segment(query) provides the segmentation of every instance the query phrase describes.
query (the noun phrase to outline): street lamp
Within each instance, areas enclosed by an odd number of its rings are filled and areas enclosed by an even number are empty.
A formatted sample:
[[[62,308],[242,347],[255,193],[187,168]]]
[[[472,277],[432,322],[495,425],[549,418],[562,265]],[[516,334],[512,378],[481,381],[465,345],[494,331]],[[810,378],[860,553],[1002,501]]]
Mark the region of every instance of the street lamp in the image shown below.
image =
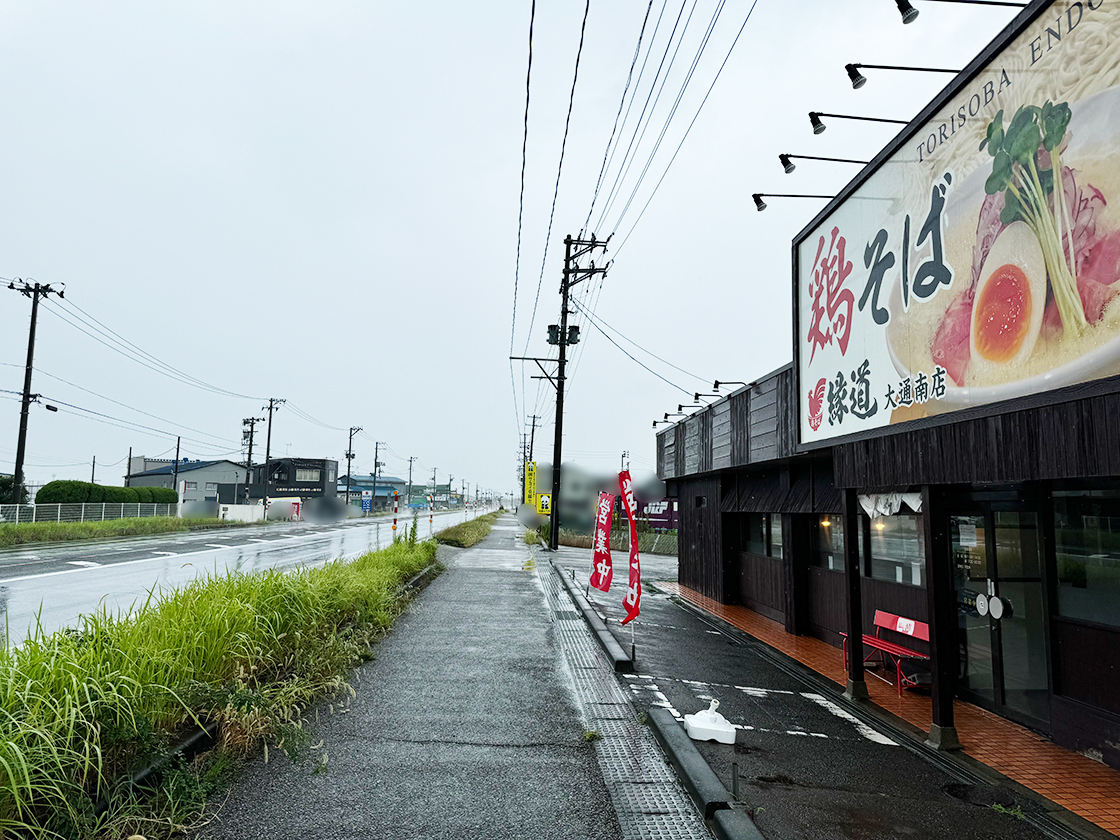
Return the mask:
[[[845,69],[852,83],[853,89],[858,89],[864,86],[867,80],[859,71],[863,69],[878,69],[917,72],[958,74],[960,70],[908,66],[888,65],[871,65],[855,63],[845,64]]]
[[[908,125],[907,121],[872,117],[816,112],[812,111],[808,114],[814,134],[820,134],[824,132],[827,127],[825,123],[821,121],[820,117],[825,117],[855,120]]]
[[[786,174],[792,173],[797,167],[792,163],[792,159],[804,159],[820,161],[840,162],[866,165],[869,161],[828,157],[807,156],[801,155],[779,154],[779,160],[783,167]]]
[[[1028,4],[1021,2],[1011,2],[1007,0],[929,0],[937,2],[950,2],[965,5],[978,5],[1012,7],[1022,8]],[[895,0],[904,24],[908,24],[912,22],[918,17],[919,13],[907,0]]]
[[[763,194],[755,193],[752,197],[756,205],[756,209],[760,212],[766,209],[768,205],[763,201],[763,197],[798,198],[832,199],[835,196],[822,195],[800,194]]]

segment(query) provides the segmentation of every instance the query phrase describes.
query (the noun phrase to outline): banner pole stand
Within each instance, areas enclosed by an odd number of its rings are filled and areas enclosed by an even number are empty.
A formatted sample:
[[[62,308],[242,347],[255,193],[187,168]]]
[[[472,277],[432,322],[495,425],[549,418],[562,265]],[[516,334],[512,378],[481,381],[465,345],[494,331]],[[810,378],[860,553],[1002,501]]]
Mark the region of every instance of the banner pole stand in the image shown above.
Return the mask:
[[[635,639],[634,622],[632,621],[630,622],[631,630],[631,660],[633,661],[635,658]]]

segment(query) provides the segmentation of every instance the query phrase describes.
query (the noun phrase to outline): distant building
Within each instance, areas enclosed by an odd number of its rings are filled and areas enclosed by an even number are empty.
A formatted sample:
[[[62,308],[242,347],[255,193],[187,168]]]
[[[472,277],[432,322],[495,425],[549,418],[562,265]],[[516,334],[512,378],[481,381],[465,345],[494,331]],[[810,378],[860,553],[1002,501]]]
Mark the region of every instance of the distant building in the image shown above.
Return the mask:
[[[184,459],[178,463],[178,480],[186,483],[180,502],[200,501],[218,501],[218,484],[244,484],[247,470],[244,466],[228,460],[204,461]],[[161,487],[175,489],[176,465],[173,461],[127,476],[128,487]],[[151,459],[133,459],[134,463],[140,460],[152,463]]]
[[[401,508],[406,506],[405,496],[407,488],[407,482],[403,479],[391,476],[378,476],[376,482],[376,491],[373,498],[373,506],[375,510],[384,509],[390,506],[394,491],[398,492]],[[349,504],[360,505],[363,491],[374,490],[374,479],[372,475],[354,475],[349,477],[349,498],[346,500],[348,476],[343,476],[338,479],[337,485],[339,497],[345,499]]]
[[[247,498],[244,478],[239,486],[222,487],[220,501],[224,504],[237,503],[254,503],[265,498],[266,494],[270,497],[297,497],[305,500],[324,497],[334,498],[337,493],[337,461],[325,459],[285,458],[272,458],[269,464],[271,475],[268,487],[265,486],[265,464],[253,464]]]

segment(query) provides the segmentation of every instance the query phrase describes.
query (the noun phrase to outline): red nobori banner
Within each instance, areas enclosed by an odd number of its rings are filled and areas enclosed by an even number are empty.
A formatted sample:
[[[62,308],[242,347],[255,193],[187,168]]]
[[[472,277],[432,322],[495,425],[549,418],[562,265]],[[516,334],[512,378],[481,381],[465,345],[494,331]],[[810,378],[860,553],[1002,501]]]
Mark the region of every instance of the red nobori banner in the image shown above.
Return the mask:
[[[593,567],[590,579],[591,586],[604,592],[609,592],[613,576],[613,571],[610,544],[610,537],[612,513],[614,505],[614,495],[607,493],[600,493],[596,513],[596,525],[593,549]]]
[[[627,611],[627,616],[620,622],[624,625],[638,616],[640,612],[641,589],[640,572],[636,518],[637,509],[634,495],[632,479],[628,471],[621,471],[619,475],[619,485],[629,521],[630,548],[629,557],[629,581],[627,590],[624,600],[624,605]]]

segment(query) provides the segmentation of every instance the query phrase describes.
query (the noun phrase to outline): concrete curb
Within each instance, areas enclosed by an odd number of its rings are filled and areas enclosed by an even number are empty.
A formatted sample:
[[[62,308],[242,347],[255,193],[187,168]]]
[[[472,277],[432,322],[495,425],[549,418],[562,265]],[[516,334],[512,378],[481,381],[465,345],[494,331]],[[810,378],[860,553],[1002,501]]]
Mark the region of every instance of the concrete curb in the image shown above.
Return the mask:
[[[706,819],[712,819],[716,814],[731,807],[731,796],[699,752],[683,728],[666,708],[650,709],[648,715],[652,731],[679,775],[686,789]],[[749,836],[736,834],[731,837]]]
[[[725,809],[717,811],[712,821],[712,826],[715,836],[721,840],[764,840],[762,833],[757,828],[748,813],[742,810]]]
[[[633,661],[610,632],[603,621],[574,583],[554,561],[550,559],[550,563],[562,582],[569,595],[582,613],[585,620],[607,655],[612,661],[614,671],[618,673],[634,673]]]

